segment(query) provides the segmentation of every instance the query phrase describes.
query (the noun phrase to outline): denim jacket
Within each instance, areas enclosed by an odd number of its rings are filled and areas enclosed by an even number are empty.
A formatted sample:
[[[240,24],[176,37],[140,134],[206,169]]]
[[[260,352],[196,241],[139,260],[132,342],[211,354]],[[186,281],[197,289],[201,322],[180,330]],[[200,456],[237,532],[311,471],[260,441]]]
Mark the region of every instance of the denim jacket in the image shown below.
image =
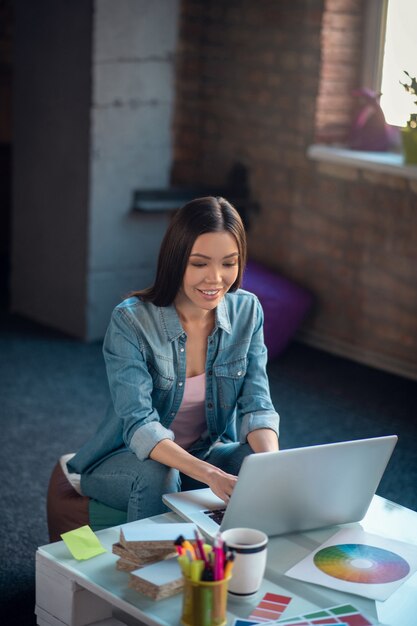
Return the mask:
[[[93,437],[80,450],[68,464],[70,472],[84,473],[106,457],[128,448],[141,460],[146,459],[157,443],[164,439],[175,439],[170,427],[182,402],[186,372],[186,348],[187,338],[174,306],[160,307],[133,297],[124,301],[115,308],[104,341],[103,350],[113,405]],[[278,434],[279,417],[272,404],[266,372],[267,352],[263,338],[263,312],[257,297],[243,289],[225,295],[216,309],[215,327],[208,339],[206,363],[206,414],[207,430],[193,449],[208,447],[217,442],[245,441],[249,432],[260,428],[270,428]]]

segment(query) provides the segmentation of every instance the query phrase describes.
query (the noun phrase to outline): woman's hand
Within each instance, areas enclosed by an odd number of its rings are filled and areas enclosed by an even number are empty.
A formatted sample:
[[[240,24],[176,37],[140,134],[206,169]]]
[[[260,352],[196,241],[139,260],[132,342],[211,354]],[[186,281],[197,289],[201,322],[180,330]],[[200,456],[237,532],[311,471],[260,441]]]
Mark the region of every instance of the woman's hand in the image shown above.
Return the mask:
[[[214,466],[207,464],[207,477],[204,481],[217,496],[227,504],[237,481],[237,476],[229,474]]]
[[[170,467],[176,468],[181,472],[195,479],[208,485],[217,496],[227,503],[237,481],[237,477],[233,475],[229,474],[209,463],[194,457],[175,443],[175,442],[168,439],[163,439],[151,451],[150,458]]]

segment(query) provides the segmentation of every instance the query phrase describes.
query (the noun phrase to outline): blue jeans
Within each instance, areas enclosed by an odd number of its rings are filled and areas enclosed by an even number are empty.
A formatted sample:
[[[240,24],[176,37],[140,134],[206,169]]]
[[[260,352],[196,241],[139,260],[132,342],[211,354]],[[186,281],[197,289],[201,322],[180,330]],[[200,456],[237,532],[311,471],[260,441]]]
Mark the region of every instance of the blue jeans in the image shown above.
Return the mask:
[[[140,461],[134,453],[126,450],[104,460],[90,472],[81,475],[81,487],[83,494],[111,507],[127,512],[127,522],[145,518],[163,513],[169,510],[162,501],[162,494],[200,488],[208,486],[182,474],[177,470],[150,459]],[[244,458],[253,452],[249,444],[229,443],[220,443],[209,450],[192,452],[193,456],[200,458],[230,474],[237,475]]]

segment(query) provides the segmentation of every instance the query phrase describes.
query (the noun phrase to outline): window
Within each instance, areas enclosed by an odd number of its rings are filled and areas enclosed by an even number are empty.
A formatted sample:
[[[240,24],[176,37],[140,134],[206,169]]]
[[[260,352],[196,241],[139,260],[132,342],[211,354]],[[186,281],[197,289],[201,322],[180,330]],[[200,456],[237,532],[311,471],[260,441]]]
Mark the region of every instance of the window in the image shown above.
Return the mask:
[[[364,54],[365,58],[363,77],[363,85],[382,92],[380,103],[388,123],[398,126],[405,126],[410,113],[413,109],[413,97],[406,92],[400,82],[410,82],[404,73],[405,69],[413,76],[417,76],[417,39],[415,28],[417,21],[417,0],[369,0],[366,21]]]
[[[404,125],[413,109],[413,99],[399,83],[408,81],[402,70],[406,70],[413,76],[417,76],[417,36],[413,37],[411,31],[417,22],[417,0],[325,0],[321,34],[321,62],[318,95],[316,102],[315,144],[308,148],[308,157],[327,163],[380,172],[414,181],[417,181],[417,167],[406,163],[400,150],[389,152],[352,151],[347,147],[352,118],[354,98],[349,96],[359,85],[380,92],[384,80],[385,115],[388,122],[395,125]],[[388,108],[388,100],[394,98],[393,112],[396,116],[401,109],[394,93],[406,103],[402,119],[391,117]],[[397,74],[392,78],[389,58],[397,59]],[[335,89],[345,97],[334,97]],[[411,47],[403,48],[406,40]],[[401,19],[406,22],[406,27],[401,25]],[[388,94],[393,90],[394,96]]]

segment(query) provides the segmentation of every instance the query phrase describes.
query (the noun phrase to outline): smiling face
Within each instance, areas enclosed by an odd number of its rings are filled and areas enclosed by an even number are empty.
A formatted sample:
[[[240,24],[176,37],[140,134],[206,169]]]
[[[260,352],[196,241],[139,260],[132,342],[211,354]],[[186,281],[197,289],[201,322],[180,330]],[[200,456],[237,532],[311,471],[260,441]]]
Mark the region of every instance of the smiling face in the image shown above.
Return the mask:
[[[204,233],[196,239],[193,245],[184,275],[182,286],[175,300],[175,304],[178,310],[192,312],[214,310],[221,300],[237,279],[239,266],[239,257],[237,243],[233,235],[226,231]]]

